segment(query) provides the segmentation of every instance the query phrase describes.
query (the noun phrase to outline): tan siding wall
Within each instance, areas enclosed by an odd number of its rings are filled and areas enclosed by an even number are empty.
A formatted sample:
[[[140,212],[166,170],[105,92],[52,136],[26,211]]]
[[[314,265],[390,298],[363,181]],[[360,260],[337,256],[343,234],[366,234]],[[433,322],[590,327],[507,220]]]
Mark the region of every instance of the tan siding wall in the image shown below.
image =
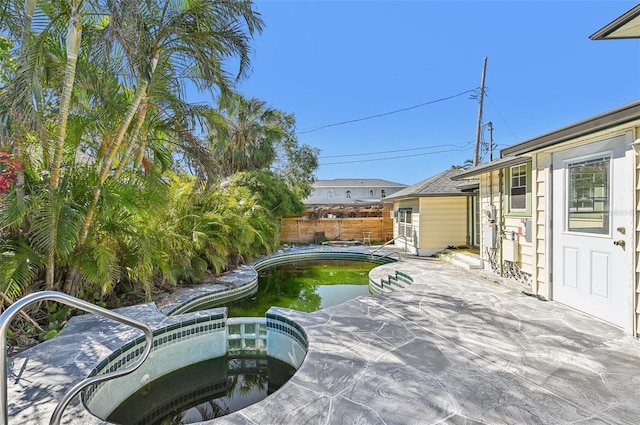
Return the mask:
[[[468,202],[467,197],[461,196],[456,197],[428,197],[420,198],[420,201],[419,246],[421,253],[425,250],[430,251],[425,255],[431,255],[434,250],[437,251],[444,249],[449,246],[456,246],[465,245],[467,240],[467,210]]]
[[[635,156],[635,188],[634,199],[636,207],[635,216],[635,241],[634,245],[635,249],[635,276],[634,283],[635,289],[634,306],[635,310],[634,325],[634,336],[640,336],[640,157]],[[640,138],[640,127],[636,127],[634,130],[634,139]]]
[[[533,221],[532,226],[533,236],[532,234],[533,250],[535,257],[533,260],[533,279],[532,284],[534,293],[548,298],[550,297],[548,281],[549,272],[547,269],[547,218],[548,206],[546,200],[548,196],[547,180],[548,172],[547,165],[550,161],[550,154],[539,154],[534,157],[532,167],[532,180],[533,184],[532,203]]]

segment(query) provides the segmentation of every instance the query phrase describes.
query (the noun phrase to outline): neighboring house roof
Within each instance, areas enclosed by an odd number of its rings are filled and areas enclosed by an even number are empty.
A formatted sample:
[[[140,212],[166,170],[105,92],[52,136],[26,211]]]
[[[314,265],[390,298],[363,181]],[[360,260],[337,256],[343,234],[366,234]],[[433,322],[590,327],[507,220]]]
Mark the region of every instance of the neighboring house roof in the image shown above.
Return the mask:
[[[508,156],[486,163],[464,171],[451,179],[456,180],[462,180],[477,176],[482,174],[512,166],[523,164],[531,161],[531,157],[520,157]]]
[[[388,196],[386,200],[395,200],[405,198],[410,198],[432,196],[468,196],[469,192],[464,192],[462,186],[468,186],[468,182],[462,183],[451,180],[456,176],[465,171],[461,169],[456,169],[452,170],[447,170],[406,188]]]
[[[640,37],[640,5],[638,5],[633,8],[622,15],[593,34],[589,38],[592,40],[620,39]]]
[[[640,101],[635,101],[619,108],[603,113],[559,129],[511,146],[501,150],[501,156],[504,157],[521,155],[536,150],[551,146],[586,135],[640,119]]]
[[[326,188],[345,187],[347,188],[364,187],[368,188],[377,187],[387,188],[392,187],[399,187],[404,188],[408,185],[379,179],[339,179],[325,180],[316,180],[312,186],[315,188]]]

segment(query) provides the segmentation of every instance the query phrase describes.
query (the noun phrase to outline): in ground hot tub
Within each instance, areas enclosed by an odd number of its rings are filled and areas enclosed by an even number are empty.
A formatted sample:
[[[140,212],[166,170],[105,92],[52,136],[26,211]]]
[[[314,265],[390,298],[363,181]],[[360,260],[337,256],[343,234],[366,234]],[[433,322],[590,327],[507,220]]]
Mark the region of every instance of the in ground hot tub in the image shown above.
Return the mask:
[[[200,312],[198,316],[155,330],[153,348],[148,358],[141,367],[129,375],[90,386],[81,395],[86,409],[99,418],[112,423],[133,424],[153,424],[168,416],[175,417],[175,412],[185,412],[191,407],[200,406],[200,421],[208,415],[222,416],[259,401],[281,387],[302,364],[308,348],[307,335],[300,325],[286,317],[281,309],[270,309],[264,318],[245,318],[227,319],[225,307]],[[136,361],[144,347],[144,338],[140,337],[115,351],[92,371],[91,376],[102,374],[123,368]],[[185,421],[171,423],[189,423],[191,416],[196,422],[198,413],[180,413]]]

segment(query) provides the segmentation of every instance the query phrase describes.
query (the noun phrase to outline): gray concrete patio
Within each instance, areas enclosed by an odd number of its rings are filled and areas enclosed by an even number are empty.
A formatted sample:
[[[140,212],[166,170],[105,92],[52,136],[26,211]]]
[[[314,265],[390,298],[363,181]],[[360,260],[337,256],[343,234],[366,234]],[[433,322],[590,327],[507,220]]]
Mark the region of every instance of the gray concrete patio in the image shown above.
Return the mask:
[[[363,297],[311,314],[287,311],[286,315],[302,324],[309,337],[309,353],[295,376],[278,391],[261,402],[220,419],[203,423],[220,424],[531,424],[640,424],[640,341],[607,324],[559,304],[536,299],[493,282],[483,276],[434,260],[411,259],[374,268],[373,275],[385,276],[391,270],[402,270],[414,277],[414,285],[403,291],[384,295]],[[9,408],[11,424],[46,424],[60,396],[120,343],[132,336],[112,323],[89,316],[71,322],[60,337],[12,357],[9,366]],[[121,311],[156,325],[170,321],[152,303]],[[104,423],[89,415],[76,401],[65,414],[63,424]]]

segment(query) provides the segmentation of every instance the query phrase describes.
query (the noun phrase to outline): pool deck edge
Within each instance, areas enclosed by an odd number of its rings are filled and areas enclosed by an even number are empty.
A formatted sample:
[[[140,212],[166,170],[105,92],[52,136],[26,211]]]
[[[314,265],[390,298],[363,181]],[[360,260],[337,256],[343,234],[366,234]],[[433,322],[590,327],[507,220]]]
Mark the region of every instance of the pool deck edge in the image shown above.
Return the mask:
[[[374,268],[372,276],[398,270],[410,274],[415,283],[401,291],[363,297],[311,314],[287,310],[286,315],[303,326],[309,339],[309,352],[299,371],[281,389],[257,404],[204,424],[381,424],[392,425],[449,423],[453,424],[514,423],[567,424],[571,423],[636,424],[640,414],[640,341],[612,326],[552,301],[542,301],[498,284],[482,275],[434,260],[408,259]],[[96,364],[137,333],[90,315],[72,320],[60,336],[9,358],[9,423],[45,424],[66,390],[85,377]],[[157,327],[175,319],[166,316],[153,302],[118,310]],[[106,423],[88,414],[76,399],[65,413],[62,423],[90,425]]]

